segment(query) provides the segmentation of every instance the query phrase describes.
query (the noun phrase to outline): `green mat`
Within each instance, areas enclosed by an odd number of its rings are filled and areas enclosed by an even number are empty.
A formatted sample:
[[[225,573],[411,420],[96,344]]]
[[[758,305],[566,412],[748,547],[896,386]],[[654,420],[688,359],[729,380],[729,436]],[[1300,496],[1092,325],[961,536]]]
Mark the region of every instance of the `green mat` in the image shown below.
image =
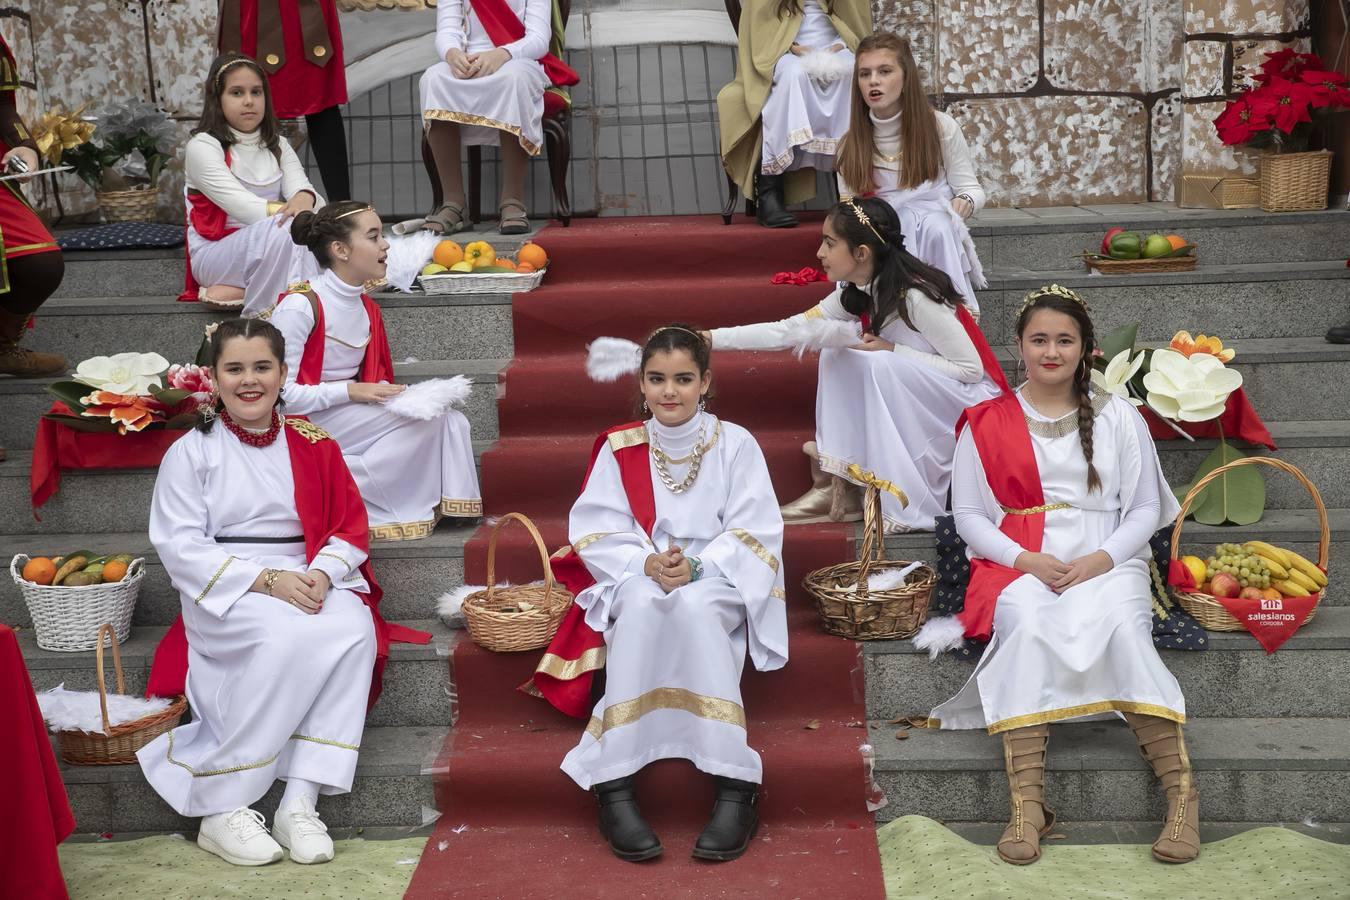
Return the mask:
[[[908,898],[1069,898],[1081,900],[1327,900],[1350,897],[1350,847],[1325,842],[1289,830],[1271,827],[1258,828],[1206,845],[1197,861],[1180,866],[1155,862],[1147,845],[1075,845],[1043,844],[1043,856],[1035,865],[1018,867],[1001,862],[993,847],[973,844],[933,820],[918,816],[906,816],[888,823],[877,831],[888,898]]]
[[[336,858],[330,863],[306,867],[286,860],[262,867],[235,867],[175,836],[158,836],[129,841],[63,844],[60,848],[60,862],[72,900],[97,900],[101,898],[162,898],[166,900],[220,898],[248,898],[252,900],[281,900],[285,898],[332,898],[370,900],[403,897],[427,839],[420,837],[384,841],[346,840],[336,841]]]

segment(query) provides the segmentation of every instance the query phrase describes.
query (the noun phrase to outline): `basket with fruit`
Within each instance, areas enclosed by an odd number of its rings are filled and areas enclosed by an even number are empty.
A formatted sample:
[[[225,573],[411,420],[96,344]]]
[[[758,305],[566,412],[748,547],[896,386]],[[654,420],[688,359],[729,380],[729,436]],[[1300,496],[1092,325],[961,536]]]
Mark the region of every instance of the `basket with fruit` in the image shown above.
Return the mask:
[[[1267,457],[1245,457],[1215,469],[1194,485],[1183,500],[1172,534],[1172,561],[1184,567],[1195,587],[1172,587],[1172,595],[1182,607],[1209,631],[1239,631],[1245,628],[1216,598],[1240,597],[1255,600],[1279,600],[1290,597],[1313,597],[1313,607],[1301,624],[1311,621],[1328,582],[1327,573],[1330,533],[1327,511],[1317,489],[1298,468],[1284,461]],[[1294,476],[1312,497],[1319,518],[1320,532],[1317,562],[1313,562],[1294,551],[1257,540],[1220,543],[1206,560],[1193,555],[1178,558],[1182,524],[1192,503],[1209,483],[1227,471],[1243,465],[1266,465]]]
[[[101,624],[112,623],[119,644],[129,636],[133,611],[144,576],[144,560],[128,554],[101,555],[84,550],[52,558],[16,554],[11,563],[11,575],[23,596],[33,621],[36,641],[41,650],[80,652],[96,649]]]
[[[1126,273],[1188,271],[1193,270],[1197,263],[1196,246],[1178,234],[1144,233],[1130,232],[1121,227],[1113,227],[1106,234],[1098,251],[1084,251],[1082,257],[1089,270],[1095,270],[1104,274],[1122,274]]]
[[[532,290],[541,283],[548,264],[548,254],[537,244],[526,242],[516,252],[515,258],[500,253],[486,241],[477,241],[461,246],[453,240],[446,239],[439,242],[434,249],[431,262],[424,266],[417,280],[422,290],[429,294],[485,293],[512,293]]]

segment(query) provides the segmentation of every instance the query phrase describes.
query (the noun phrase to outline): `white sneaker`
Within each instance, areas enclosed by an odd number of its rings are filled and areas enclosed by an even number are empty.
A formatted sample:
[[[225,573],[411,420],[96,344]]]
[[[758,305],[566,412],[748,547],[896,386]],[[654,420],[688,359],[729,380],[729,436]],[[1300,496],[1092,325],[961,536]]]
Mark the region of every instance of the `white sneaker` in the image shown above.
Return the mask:
[[[261,866],[280,860],[284,854],[282,848],[268,833],[261,814],[247,807],[241,807],[231,812],[207,816],[201,819],[197,841],[199,846],[232,864],[240,866]]]
[[[280,845],[289,850],[292,861],[302,864],[316,864],[331,861],[334,857],[334,845],[325,825],[319,818],[312,802],[307,798],[301,798],[289,806],[279,808],[274,818],[273,834]]]

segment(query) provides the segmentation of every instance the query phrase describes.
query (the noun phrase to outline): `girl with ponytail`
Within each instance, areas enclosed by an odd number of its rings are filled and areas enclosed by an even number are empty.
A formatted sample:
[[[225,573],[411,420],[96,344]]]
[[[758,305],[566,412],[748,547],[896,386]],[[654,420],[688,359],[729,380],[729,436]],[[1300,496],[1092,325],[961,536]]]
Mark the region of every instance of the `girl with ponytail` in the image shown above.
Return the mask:
[[[816,410],[816,439],[802,448],[812,461],[813,488],[781,511],[786,522],[854,521],[861,517],[860,502],[844,482],[879,487],[886,526],[889,531],[933,530],[935,517],[946,509],[956,421],[964,409],[1008,389],[1001,368],[949,276],[909,253],[894,209],[879,199],[840,202],[827,214],[817,255],[827,276],[841,286],[810,311],[778,322],[717,329],[710,333],[714,349],[769,350],[832,344],[821,351]],[[860,325],[861,336],[839,335]]]
[[[956,528],[971,550],[971,575],[963,610],[957,617],[929,620],[915,642],[935,654],[969,639],[991,641],[969,681],[955,697],[933,710],[930,723],[953,729],[983,728],[1002,737],[1012,800],[1012,820],[998,843],[999,857],[1012,864],[1030,864],[1040,857],[1039,841],[1056,822],[1044,795],[1044,763],[1050,722],[1124,717],[1162,783],[1168,804],[1167,823],[1152,852],[1160,862],[1188,862],[1199,854],[1198,797],[1182,735],[1186,704],[1178,683],[1161,660],[1151,637],[1153,608],[1149,542],[1154,532],[1174,519],[1179,507],[1164,477],[1145,421],[1126,399],[1090,389],[1093,330],[1086,303],[1072,290],[1053,284],[1028,294],[1017,320],[1018,349],[1028,375],[1017,394],[997,397],[966,411],[959,426],[952,484]]]

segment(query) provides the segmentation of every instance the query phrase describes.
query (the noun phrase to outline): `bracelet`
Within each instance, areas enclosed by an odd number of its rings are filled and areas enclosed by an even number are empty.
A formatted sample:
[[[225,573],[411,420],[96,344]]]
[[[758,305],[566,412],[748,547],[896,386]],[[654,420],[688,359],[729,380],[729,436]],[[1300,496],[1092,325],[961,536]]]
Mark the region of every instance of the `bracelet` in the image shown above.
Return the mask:
[[[690,582],[696,582],[702,577],[703,571],[703,565],[700,559],[695,556],[687,557],[690,567]]]
[[[276,214],[286,207],[286,203],[279,201],[268,201],[266,207],[266,215],[270,217]]]
[[[266,593],[270,596],[274,596],[273,591],[276,582],[282,573],[281,570],[273,569],[268,569],[264,570],[263,587]]]
[[[956,199],[964,199],[974,207],[975,203],[973,197],[967,193],[964,192],[956,195]]]

